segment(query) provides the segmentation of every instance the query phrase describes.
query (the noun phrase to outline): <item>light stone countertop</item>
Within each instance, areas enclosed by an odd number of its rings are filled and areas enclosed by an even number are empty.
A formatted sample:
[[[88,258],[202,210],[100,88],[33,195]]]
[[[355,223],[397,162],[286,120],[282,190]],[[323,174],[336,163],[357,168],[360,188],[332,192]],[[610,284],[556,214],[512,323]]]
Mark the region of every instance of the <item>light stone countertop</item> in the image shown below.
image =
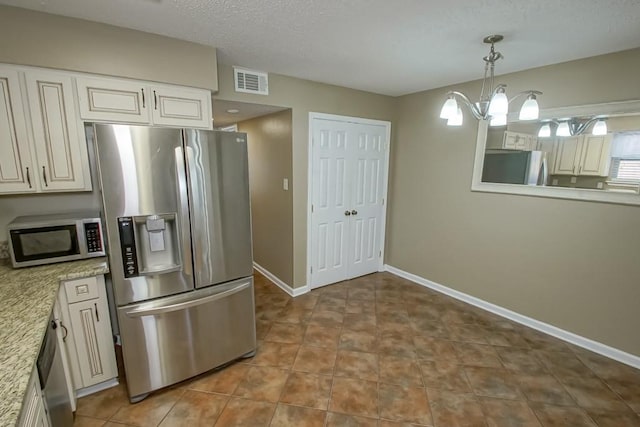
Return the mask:
[[[7,259],[0,259],[0,426],[13,426],[18,422],[29,379],[35,365],[61,281],[106,274],[109,270],[106,258],[101,257],[86,260],[67,262],[27,268],[13,269]]]

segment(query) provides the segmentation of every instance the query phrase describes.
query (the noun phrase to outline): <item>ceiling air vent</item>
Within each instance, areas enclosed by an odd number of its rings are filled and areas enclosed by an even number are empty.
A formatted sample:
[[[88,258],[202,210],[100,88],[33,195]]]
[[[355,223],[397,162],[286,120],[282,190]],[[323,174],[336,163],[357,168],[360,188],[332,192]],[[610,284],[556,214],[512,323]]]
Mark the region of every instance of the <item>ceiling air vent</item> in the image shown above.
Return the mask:
[[[234,70],[235,91],[255,94],[268,95],[268,74],[264,72],[256,71],[233,66]]]

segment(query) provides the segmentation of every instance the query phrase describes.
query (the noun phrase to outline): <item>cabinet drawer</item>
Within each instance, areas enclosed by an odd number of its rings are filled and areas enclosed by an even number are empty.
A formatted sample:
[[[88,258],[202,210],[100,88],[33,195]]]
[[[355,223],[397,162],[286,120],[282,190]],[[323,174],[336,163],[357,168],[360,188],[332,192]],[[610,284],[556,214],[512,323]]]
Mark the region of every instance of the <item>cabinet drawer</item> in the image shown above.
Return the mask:
[[[79,279],[65,282],[64,285],[67,298],[69,304],[75,303],[92,299],[99,298],[99,292],[96,277],[89,277],[87,278]]]

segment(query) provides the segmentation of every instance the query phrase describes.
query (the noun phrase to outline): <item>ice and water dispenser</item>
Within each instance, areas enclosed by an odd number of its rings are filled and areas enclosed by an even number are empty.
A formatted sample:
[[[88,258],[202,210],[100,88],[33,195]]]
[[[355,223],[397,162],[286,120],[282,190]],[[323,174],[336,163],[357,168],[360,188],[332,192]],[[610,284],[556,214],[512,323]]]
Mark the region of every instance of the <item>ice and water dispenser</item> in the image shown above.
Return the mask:
[[[176,213],[169,214],[158,214],[142,216],[118,217],[118,226],[120,237],[121,251],[123,259],[124,274],[126,278],[144,275],[158,274],[179,270],[181,266],[177,230]]]

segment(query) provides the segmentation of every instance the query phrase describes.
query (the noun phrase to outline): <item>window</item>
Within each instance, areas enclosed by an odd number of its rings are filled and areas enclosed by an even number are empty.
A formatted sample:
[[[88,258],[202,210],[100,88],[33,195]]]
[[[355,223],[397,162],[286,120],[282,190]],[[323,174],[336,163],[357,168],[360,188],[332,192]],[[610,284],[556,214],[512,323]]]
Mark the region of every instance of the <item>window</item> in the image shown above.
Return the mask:
[[[610,176],[612,180],[619,181],[627,181],[640,182],[640,158],[633,159],[631,158],[613,158],[612,161]]]
[[[610,177],[611,181],[619,182],[640,183],[640,132],[633,131],[631,132],[622,132],[614,134],[612,143]]]

